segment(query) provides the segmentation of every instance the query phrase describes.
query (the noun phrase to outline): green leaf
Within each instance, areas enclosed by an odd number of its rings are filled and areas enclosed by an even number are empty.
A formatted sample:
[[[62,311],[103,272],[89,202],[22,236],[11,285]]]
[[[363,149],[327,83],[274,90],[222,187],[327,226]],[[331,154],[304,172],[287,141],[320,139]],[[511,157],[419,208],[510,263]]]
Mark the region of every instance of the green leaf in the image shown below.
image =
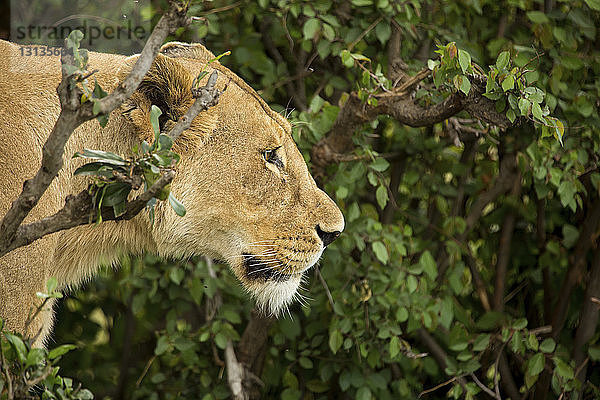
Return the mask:
[[[513,75],[508,75],[502,82],[502,88],[504,91],[505,92],[514,88],[515,81]]]
[[[516,118],[515,112],[512,109],[508,109],[506,113],[507,118],[508,118],[511,123],[515,123],[514,122]]]
[[[63,355],[72,350],[77,348],[77,346],[75,345],[70,344],[66,344],[60,346],[53,349],[48,352],[48,359],[53,360]]]
[[[109,119],[109,115],[107,114],[102,114],[104,115],[99,115],[96,119],[99,123],[102,128],[106,127],[106,126],[108,123]],[[96,104],[98,103],[93,103]]]
[[[539,347],[540,351],[544,352],[545,353],[551,353],[555,350],[556,345],[555,341],[551,338],[545,338],[547,339],[543,340]]]
[[[429,59],[427,62],[428,68],[433,71],[440,63],[439,60],[435,60]]]
[[[394,358],[399,354],[401,346],[400,345],[400,341],[398,337],[393,335],[389,343],[389,352],[390,358]]]
[[[562,377],[563,378],[568,380],[574,378],[574,371],[572,367],[567,363],[565,361],[558,357],[554,357],[553,360],[556,368],[555,369],[555,373]]]
[[[550,22],[549,18],[542,12],[540,11],[530,11],[525,15],[533,22],[539,24],[546,24]]]
[[[376,193],[376,199],[378,204],[382,210],[384,209],[388,201],[388,192],[385,186],[382,185],[377,188]]]
[[[94,97],[98,99],[101,99],[107,96],[109,94],[105,91],[104,91],[102,87],[98,83],[96,79],[93,93]]]
[[[533,103],[532,106],[532,113],[534,117],[538,120],[543,121],[543,117],[541,108],[539,104],[537,103]]]
[[[298,400],[301,398],[302,394],[303,393],[298,390],[293,388],[286,388],[281,394],[281,400]]]
[[[48,294],[52,294],[56,289],[58,285],[58,283],[57,278],[53,277],[50,277],[47,282],[46,285],[47,292]]]
[[[388,252],[385,245],[380,241],[376,241],[372,243],[372,248],[374,253],[377,258],[381,263],[386,264],[389,258]]]
[[[539,343],[535,335],[535,334],[530,332],[528,336],[527,341],[528,348],[534,351],[538,351],[539,345]]]
[[[418,282],[417,278],[413,275],[409,275],[407,278],[406,283],[409,293],[413,293],[417,290],[418,286]]]
[[[170,270],[169,275],[170,280],[177,285],[181,285],[180,284],[185,276],[185,271],[182,269],[178,268],[174,268]]]
[[[431,280],[435,280],[438,274],[436,262],[435,261],[429,250],[425,250],[421,255],[419,259],[419,263],[423,268],[423,270],[428,276]]]
[[[84,37],[83,33],[79,30],[73,30],[68,36],[66,40],[66,44],[68,48],[69,47],[73,49],[78,49],[81,41]]]
[[[592,9],[598,11],[600,11],[600,0],[584,0],[587,5]]]
[[[600,360],[600,346],[590,346],[588,349],[588,353],[592,361],[596,361]]]
[[[336,354],[337,352],[341,347],[343,343],[343,337],[341,333],[338,329],[336,329],[330,333],[329,340],[329,346],[333,354]]]
[[[18,358],[21,363],[25,363],[27,356],[27,349],[25,344],[22,339],[18,336],[5,332],[4,331],[4,336],[16,353]]]
[[[131,185],[121,182],[114,182],[106,185],[105,190],[103,197],[102,206],[111,207],[126,202],[128,196],[132,189]]]
[[[461,68],[463,74],[465,74],[469,68],[471,64],[471,57],[469,53],[459,48],[458,52],[458,56],[459,64]]]
[[[29,353],[26,359],[25,367],[35,366],[40,365],[45,358],[46,356],[46,350],[44,349],[38,348],[34,348],[29,351]]]
[[[160,134],[159,118],[162,114],[162,112],[160,108],[155,105],[152,105],[150,113],[150,120],[153,131],[155,135],[155,141],[153,144],[152,149],[155,149],[157,145],[157,140]]]
[[[299,364],[305,369],[312,369],[313,367],[313,363],[309,358],[305,357],[300,357],[298,360]]]
[[[317,18],[309,18],[304,24],[303,29],[303,33],[304,39],[308,40],[312,40],[315,36],[318,31],[319,31],[321,23]]]
[[[529,359],[526,365],[526,372],[527,376],[532,377],[536,377],[542,372],[544,368],[545,358],[542,353],[537,353]]]
[[[502,70],[507,67],[510,58],[510,54],[508,51],[504,51],[499,54],[499,55],[496,61],[496,65],[499,70]]]
[[[169,201],[172,207],[176,214],[182,217],[186,215],[186,210],[183,204],[177,200],[175,196],[171,193],[169,193]]]
[[[374,160],[370,165],[371,168],[379,172],[383,172],[389,168],[390,164],[387,160],[381,157],[378,158]]]
[[[520,111],[522,116],[526,116],[529,115],[529,108],[531,104],[531,103],[528,99],[522,98],[521,97],[518,101],[518,107]]]
[[[73,158],[86,158],[97,159],[104,163],[121,166],[126,166],[127,164],[125,159],[118,155],[114,153],[97,150],[83,149],[85,150],[81,153],[78,152],[73,155]]]
[[[158,145],[158,149],[159,151],[164,150],[170,150],[173,144],[173,140],[168,136],[163,134],[160,134],[158,139],[159,141]]]
[[[385,44],[387,42],[391,35],[391,25],[390,23],[386,21],[382,21],[377,25],[375,29],[375,33],[377,38],[380,42],[381,44]]]
[[[154,352],[155,355],[159,356],[165,353],[170,347],[170,345],[168,341],[168,337],[164,336],[160,336],[157,342]]]
[[[528,320],[525,318],[521,318],[514,320],[512,323],[512,327],[517,330],[521,330],[526,328],[528,323]]]
[[[470,81],[467,76],[463,76],[462,75],[459,89],[462,92],[466,95],[468,95],[471,87],[471,85]]]
[[[356,394],[356,400],[370,400],[372,399],[372,395],[371,391],[369,387],[364,386],[360,388],[359,388]]]
[[[489,334],[479,334],[473,343],[473,351],[479,351],[477,352],[484,351],[488,346],[490,341],[491,335]]]
[[[350,68],[354,66],[354,60],[351,55],[351,53],[347,50],[342,50],[340,54],[341,60],[342,58],[342,63],[348,68]]]

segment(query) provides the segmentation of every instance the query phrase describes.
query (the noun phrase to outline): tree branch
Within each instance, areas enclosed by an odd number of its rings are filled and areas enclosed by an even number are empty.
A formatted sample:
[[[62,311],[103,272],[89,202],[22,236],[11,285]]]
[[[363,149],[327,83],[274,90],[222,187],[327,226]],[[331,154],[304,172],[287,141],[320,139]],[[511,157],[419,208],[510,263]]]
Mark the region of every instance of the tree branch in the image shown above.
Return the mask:
[[[217,71],[213,71],[208,80],[206,85],[196,90],[193,90],[193,95],[196,99],[195,101],[185,114],[178,121],[168,134],[174,142],[183,132],[190,127],[191,123],[200,112],[205,111],[212,106],[217,105],[220,95],[227,89],[227,84],[221,91],[215,87],[218,76]]]
[[[599,318],[600,305],[592,300],[595,298],[600,298],[600,247],[598,247],[594,254],[590,275],[585,293],[583,306],[579,320],[580,324],[576,332],[575,339],[573,345],[573,357],[575,361],[576,368],[579,372],[576,377],[584,384],[587,372],[587,368],[583,364],[586,358],[586,346],[595,333]]]
[[[235,400],[248,400],[249,398],[245,392],[243,386],[245,371],[244,367],[237,359],[233,347],[232,341],[228,340],[225,352],[225,362],[227,369],[227,378],[229,387],[232,393],[232,398]]]
[[[25,181],[22,192],[5,215],[0,224],[0,249],[6,250],[11,244],[20,225],[32,209],[36,206],[40,199],[63,166],[64,147],[76,127],[98,116],[93,111],[93,102],[80,103],[81,91],[77,86],[75,75],[68,74],[66,69],[62,67],[62,79],[57,89],[61,107],[61,111],[51,133],[43,146],[41,166],[34,177]],[[189,20],[186,16],[187,8],[172,0],[168,11],[162,16],[145,45],[139,58],[131,71],[124,81],[108,96],[98,101],[100,108],[100,114],[108,114],[116,108],[134,92],[149,69],[167,35],[182,25],[188,24]],[[61,59],[62,65],[75,65],[73,52],[65,45],[66,50]]]
[[[510,258],[511,243],[516,220],[516,211],[511,207],[505,216],[501,232],[497,255],[496,271],[493,303],[495,311],[503,311],[504,307],[504,296],[506,280],[507,269]],[[521,190],[521,177],[517,172],[511,193],[512,197],[519,197]]]
[[[478,75],[469,76],[472,83],[470,93],[466,96],[459,92],[451,94],[442,102],[428,107],[423,107],[417,104],[412,96],[414,86],[431,74],[428,69],[423,69],[414,77],[407,79],[403,85],[389,93],[384,93],[376,97],[378,102],[376,106],[369,105],[361,102],[356,93],[351,93],[347,101],[341,108],[328,136],[323,139],[312,148],[312,159],[316,165],[322,167],[336,161],[336,155],[346,153],[353,148],[352,136],[356,128],[382,114],[389,115],[404,124],[414,127],[429,126],[443,121],[465,109],[472,117],[502,128],[507,128],[513,125],[504,114],[496,112],[494,102],[482,96],[485,91],[486,77]]]
[[[418,338],[429,350],[435,360],[442,370],[445,370],[447,366],[447,361],[446,361],[448,357],[446,353],[431,334],[424,329],[421,328],[416,331]],[[466,382],[464,378],[460,377],[456,377],[457,382],[466,390]]]
[[[600,221],[600,199],[597,199],[587,214],[574,252],[570,260],[570,266],[564,279],[554,310],[552,322],[552,337],[556,340],[560,334],[564,324],[572,290],[578,282],[582,279],[586,262],[586,255],[592,244],[593,237]]]
[[[18,227],[13,240],[8,247],[0,251],[0,257],[17,248],[25,246],[46,235],[79,226],[95,222],[97,217],[94,211],[94,206],[92,196],[87,189],[80,192],[77,196],[69,195],[66,199],[65,206],[53,215],[34,222]],[[154,197],[167,185],[173,180],[175,173],[173,170],[166,170],[162,175],[149,189],[138,196],[126,205],[126,212],[118,217],[115,217],[111,207],[102,208],[102,220],[107,221],[113,220],[118,221],[131,219],[141,212],[148,202]]]

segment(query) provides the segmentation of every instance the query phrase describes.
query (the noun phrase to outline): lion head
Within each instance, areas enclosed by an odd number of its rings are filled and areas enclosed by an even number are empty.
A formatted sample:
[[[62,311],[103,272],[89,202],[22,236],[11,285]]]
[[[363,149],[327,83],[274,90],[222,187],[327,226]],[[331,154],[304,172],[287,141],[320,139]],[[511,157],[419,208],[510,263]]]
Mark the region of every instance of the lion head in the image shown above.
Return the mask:
[[[185,206],[188,214],[181,219],[166,205],[157,209],[153,233],[159,255],[182,257],[201,254],[226,261],[246,289],[256,298],[257,302],[273,314],[277,314],[293,300],[305,272],[318,261],[324,250],[344,229],[344,220],[340,211],[328,195],[317,187],[291,135],[291,125],[285,118],[271,109],[244,81],[217,62],[206,64],[214,56],[201,45],[171,43],[164,46],[138,90],[122,108],[123,115],[146,140],[153,136],[149,118],[151,104],[157,105],[163,112],[160,121],[161,129],[168,131],[192,104],[191,87],[193,80],[203,69],[219,71],[218,88],[228,85],[217,105],[200,114],[176,144],[176,149],[182,156],[172,190]]]

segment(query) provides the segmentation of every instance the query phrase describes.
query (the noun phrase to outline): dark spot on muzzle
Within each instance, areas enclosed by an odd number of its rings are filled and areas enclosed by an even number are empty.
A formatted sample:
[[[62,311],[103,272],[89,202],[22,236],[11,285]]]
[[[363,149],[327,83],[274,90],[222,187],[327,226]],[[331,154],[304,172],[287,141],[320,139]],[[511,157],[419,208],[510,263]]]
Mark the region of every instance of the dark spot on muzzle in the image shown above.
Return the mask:
[[[291,275],[280,273],[277,269],[278,265],[273,264],[270,260],[267,265],[263,264],[266,262],[251,254],[245,253],[243,254],[244,260],[244,264],[246,275],[249,279],[254,280],[259,279],[266,282],[266,281],[271,280],[277,282],[284,282],[290,279]],[[281,266],[280,262],[279,266]]]

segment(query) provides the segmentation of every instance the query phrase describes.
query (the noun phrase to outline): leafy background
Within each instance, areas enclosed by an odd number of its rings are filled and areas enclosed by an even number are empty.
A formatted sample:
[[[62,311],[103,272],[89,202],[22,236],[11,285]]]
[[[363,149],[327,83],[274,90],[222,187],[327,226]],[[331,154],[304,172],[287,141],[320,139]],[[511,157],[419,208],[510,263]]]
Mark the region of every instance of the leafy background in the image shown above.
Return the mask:
[[[232,50],[221,62],[243,77],[277,110],[287,114],[294,125],[294,137],[310,164],[310,149],[328,133],[348,92],[375,90],[371,78],[364,79],[364,68],[381,77],[391,72],[388,47],[395,29],[400,35],[401,68],[412,74],[436,59],[437,44],[453,42],[481,66],[495,65],[501,51],[510,51],[512,65],[532,69],[529,79],[544,91],[550,112],[565,124],[564,146],[526,121],[505,131],[477,126],[478,134],[463,131],[457,138],[450,122],[412,129],[384,115],[356,129],[353,139],[355,150],[346,161],[313,170],[321,186],[336,200],[348,222],[344,234],[327,249],[318,269],[309,272],[302,292],[308,300],[290,308],[290,314],[273,324],[263,362],[264,398],[299,399],[414,399],[422,392],[424,398],[487,398],[475,378],[493,391],[499,374],[502,398],[509,398],[511,388],[524,398],[599,398],[600,350],[597,322],[585,344],[575,340],[579,326],[595,312],[582,307],[591,272],[600,270],[597,241],[600,175],[598,171],[600,70],[598,1],[465,0],[461,1],[244,1],[209,1],[191,6],[194,14],[206,20],[179,31],[172,39],[203,42],[216,54]],[[102,275],[59,303],[54,344],[74,343],[80,348],[61,357],[61,373],[81,382],[100,399],[221,399],[230,396],[221,362],[227,339],[239,340],[254,305],[225,266],[213,265],[217,278],[210,277],[205,259],[163,260],[148,256],[123,260],[120,269],[106,268]],[[492,191],[499,181],[502,160],[513,161],[517,167],[510,190],[494,196],[477,216],[474,205]],[[452,91],[424,80],[416,94],[422,105],[438,102]],[[218,289],[224,301],[215,319],[207,318],[207,308]],[[368,58],[370,62],[344,58],[344,50]],[[560,304],[567,305],[561,325]],[[155,3],[156,17],[165,4]],[[583,383],[573,377],[584,371]],[[547,326],[563,326],[549,333]],[[469,123],[465,113],[459,122]]]

